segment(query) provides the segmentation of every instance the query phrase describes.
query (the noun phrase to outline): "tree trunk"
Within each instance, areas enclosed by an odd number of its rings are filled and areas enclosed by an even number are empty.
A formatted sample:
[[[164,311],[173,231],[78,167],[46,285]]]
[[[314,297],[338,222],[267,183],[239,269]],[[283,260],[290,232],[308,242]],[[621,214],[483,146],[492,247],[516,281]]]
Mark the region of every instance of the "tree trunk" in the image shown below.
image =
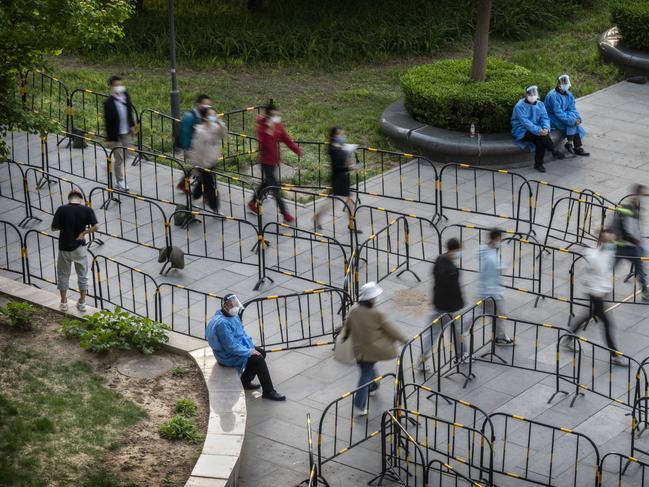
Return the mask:
[[[474,40],[474,44],[472,68],[472,72],[471,76],[474,81],[484,81],[486,76],[486,66],[488,53],[490,20],[491,16],[492,0],[479,0],[477,16],[476,29]]]
[[[251,12],[256,12],[260,11],[263,7],[263,0],[248,0],[247,3],[247,9]]]

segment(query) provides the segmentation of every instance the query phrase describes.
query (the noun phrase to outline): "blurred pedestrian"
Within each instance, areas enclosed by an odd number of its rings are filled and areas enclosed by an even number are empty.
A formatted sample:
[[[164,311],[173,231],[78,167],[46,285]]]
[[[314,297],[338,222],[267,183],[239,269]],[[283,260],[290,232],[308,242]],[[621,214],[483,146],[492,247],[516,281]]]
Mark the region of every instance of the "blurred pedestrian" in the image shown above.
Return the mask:
[[[643,241],[641,226],[640,199],[646,192],[646,187],[641,184],[636,184],[630,197],[628,203],[622,204],[617,206],[612,229],[616,235],[616,257],[615,268],[621,259],[625,259],[630,261],[632,265],[632,272],[635,273],[640,284],[640,290],[645,301],[649,301],[649,289],[647,286],[647,279],[642,258],[646,253],[646,246]]]
[[[353,152],[346,150],[346,142],[344,129],[337,127],[331,127],[328,137],[328,150],[331,162],[331,195],[343,198],[346,202],[351,215],[353,215],[355,207],[355,201],[351,198],[350,187],[350,177],[349,173],[352,166],[352,156]],[[335,203],[335,199],[327,199],[314,215],[314,226],[317,230],[322,228],[320,221],[325,212]]]
[[[227,133],[226,125],[218,117],[215,110],[210,107],[203,107],[199,110],[200,122],[195,125],[192,143],[188,158],[194,168],[198,171],[196,183],[191,195],[196,199],[203,195],[206,203],[212,211],[219,213],[219,206],[218,189],[213,171],[221,154],[221,142]]]
[[[60,292],[60,302],[59,307],[61,311],[68,311],[67,294],[72,265],[74,264],[80,296],[76,306],[81,313],[86,311],[86,299],[88,288],[88,278],[89,264],[86,235],[98,230],[98,223],[95,213],[90,207],[86,206],[83,195],[78,190],[72,190],[68,195],[68,203],[61,206],[55,212],[51,225],[52,231],[59,231],[57,265],[57,287]]]
[[[212,108],[211,98],[203,93],[196,98],[194,107],[183,115],[180,124],[180,136],[178,137],[177,146],[183,150],[183,158],[188,161],[189,157],[189,152],[192,146],[192,141],[194,134],[195,126],[202,122],[200,111],[203,108]],[[185,178],[184,177],[177,183],[176,188],[183,191],[188,192],[190,188],[186,188]]]
[[[119,76],[111,76],[108,81],[110,91],[110,95],[104,102],[104,113],[107,147],[112,150],[116,147],[128,148],[132,145],[135,132],[135,122],[134,111],[130,96],[126,90],[122,80]],[[115,181],[114,188],[121,191],[129,191],[126,179],[125,167],[126,161],[126,149],[120,149],[112,151],[112,164]]]
[[[433,294],[432,301],[434,310],[425,330],[421,335],[422,345],[422,353],[417,362],[422,370],[427,370],[427,361],[430,357],[437,343],[440,332],[449,322],[453,335],[454,349],[457,360],[461,359],[464,352],[463,347],[460,347],[460,336],[464,330],[457,330],[455,322],[452,318],[452,314],[464,308],[464,302],[459,275],[459,268],[461,253],[461,244],[457,239],[451,238],[446,243],[446,252],[438,256],[433,267]],[[438,323],[434,323],[437,318],[441,318]],[[462,327],[461,323],[456,325]]]
[[[285,223],[290,223],[294,221],[293,217],[288,211],[278,189],[281,183],[278,177],[277,170],[281,163],[280,143],[283,143],[296,154],[301,156],[303,152],[297,144],[290,138],[281,122],[280,111],[271,99],[269,103],[265,108],[264,114],[257,117],[257,126],[256,133],[259,146],[259,162],[262,168],[262,184],[256,188],[254,197],[248,204],[249,210],[258,215],[260,210],[258,203],[263,190],[268,187],[273,187],[271,192],[274,196]]]
[[[254,390],[262,388],[262,397],[268,399],[276,401],[284,401],[286,398],[275,390],[265,358],[267,353],[260,347],[255,346],[252,339],[246,332],[239,314],[243,310],[243,306],[235,294],[227,294],[223,299],[222,308],[218,310],[206,326],[205,334],[209,344],[219,364],[223,366],[234,367],[238,370],[243,387],[247,390]],[[257,376],[261,384],[252,383]]]
[[[514,342],[506,333],[502,321],[498,316],[506,315],[506,310],[504,300],[504,288],[501,281],[501,275],[504,268],[501,262],[499,250],[501,245],[502,237],[502,230],[496,228],[489,231],[488,243],[480,247],[479,252],[480,268],[478,284],[479,286],[479,295],[481,299],[485,300],[485,314],[492,314],[496,316],[495,343],[502,346],[511,346]],[[493,301],[489,299],[491,297]]]
[[[615,255],[614,234],[608,230],[601,230],[596,248],[586,249],[584,257],[587,263],[583,278],[584,288],[589,297],[590,304],[589,311],[581,318],[576,320],[570,327],[570,332],[575,333],[589,322],[591,318],[596,318],[603,323],[607,347],[612,350],[617,351],[613,335],[612,325],[604,308],[604,299],[612,290],[613,270]],[[617,354],[611,353],[611,362],[616,365],[627,366],[627,362],[619,358]],[[566,338],[563,345],[570,350],[574,349],[574,339]]]
[[[583,139],[586,133],[582,125],[582,119],[581,114],[577,111],[575,97],[570,91],[571,85],[570,77],[565,73],[557,78],[557,83],[555,89],[553,89],[546,95],[544,103],[551,123],[551,127],[561,132],[567,139],[565,146],[566,150],[570,153],[581,156],[589,156],[590,154],[583,149]]]
[[[384,291],[374,282],[368,282],[359,289],[358,305],[351,309],[345,321],[342,332],[347,336],[351,333],[355,356],[360,372],[358,387],[367,384],[364,388],[357,392],[353,402],[358,415],[367,415],[368,395],[377,390],[378,386],[373,380],[377,377],[375,365],[378,361],[393,359],[397,357],[395,342],[407,343],[408,337],[386,318],[384,314],[375,308],[377,298]]]

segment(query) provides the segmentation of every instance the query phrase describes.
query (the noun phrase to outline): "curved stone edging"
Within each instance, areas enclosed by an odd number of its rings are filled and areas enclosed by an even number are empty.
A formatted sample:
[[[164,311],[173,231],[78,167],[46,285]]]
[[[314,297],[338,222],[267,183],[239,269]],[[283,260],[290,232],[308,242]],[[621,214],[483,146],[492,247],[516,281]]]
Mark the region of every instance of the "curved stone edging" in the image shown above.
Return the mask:
[[[598,41],[598,48],[603,58],[607,61],[616,65],[628,75],[642,75],[649,76],[649,52],[640,51],[629,49],[620,45],[621,37],[617,27],[612,27],[600,35]]]
[[[522,165],[533,162],[533,154],[518,147],[514,142],[510,134],[487,134],[469,138],[468,134],[435,127],[418,122],[405,110],[403,98],[389,105],[381,116],[380,124],[382,130],[390,140],[394,144],[402,150],[425,156],[436,162],[449,163],[469,163],[477,165]],[[556,144],[560,139],[560,135],[553,131],[552,137]]]

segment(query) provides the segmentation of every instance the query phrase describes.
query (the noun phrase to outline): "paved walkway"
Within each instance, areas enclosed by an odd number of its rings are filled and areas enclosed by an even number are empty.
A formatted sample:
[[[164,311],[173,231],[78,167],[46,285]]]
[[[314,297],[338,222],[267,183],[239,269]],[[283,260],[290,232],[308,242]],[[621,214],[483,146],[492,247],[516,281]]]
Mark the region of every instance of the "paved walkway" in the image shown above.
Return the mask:
[[[333,362],[329,346],[270,354],[269,363],[277,389],[288,396],[287,403],[270,403],[251,393],[248,399],[248,428],[241,469],[241,484],[249,486],[295,485],[307,476],[306,413],[310,412],[317,432],[318,420],[327,404],[356,386],[357,369]],[[584,143],[593,156],[546,163],[549,171],[543,176],[529,168],[515,169],[518,174],[569,188],[589,188],[615,201],[627,194],[633,182],[648,181],[649,86],[620,83],[578,101],[588,135]],[[458,378],[443,380],[443,392],[474,403],[489,411],[505,411],[587,433],[602,451],[629,452],[629,409],[588,392],[571,407],[564,397],[545,404],[555,388],[550,376],[488,364],[476,365],[476,378],[464,390]],[[172,226],[173,243],[181,242],[194,253],[183,272],[172,271],[167,277],[158,276],[157,250],[103,235],[104,245],[93,250],[149,273],[159,282],[176,283],[220,295],[233,290],[246,300],[260,294],[252,289],[258,279],[255,257],[250,251],[255,239],[246,224],[206,218],[186,231]],[[313,270],[317,278],[340,285],[344,276],[340,266],[343,252],[349,256],[349,237],[344,233],[345,219],[339,209],[328,215],[322,233],[339,237],[343,247],[321,246],[312,251],[307,244],[293,249],[291,239],[271,241],[271,267],[306,276]],[[430,289],[430,264],[420,263],[413,267],[422,281],[406,273],[400,279],[392,275],[382,283],[385,290],[380,307],[410,335],[417,333],[427,320]],[[106,194],[95,189],[92,202],[107,232],[159,246],[164,234],[163,215],[146,203],[123,195],[121,205],[111,205],[107,211],[97,209]],[[457,181],[443,187],[445,203],[458,208],[471,207],[477,202],[489,215],[512,214],[512,175],[496,173],[492,182],[484,178],[475,181],[472,171],[458,171]],[[323,473],[332,486],[364,485],[380,468],[380,444],[378,436],[326,464]],[[649,355],[649,320],[646,307],[624,304],[612,310],[620,350],[639,359]],[[371,182],[368,186],[396,196],[400,187],[404,195],[425,200],[434,184],[433,171],[415,163]],[[534,296],[510,290],[507,295],[508,315],[563,326],[568,320],[568,305],[549,298],[534,306]],[[52,137],[49,142],[50,164],[64,171],[51,171],[72,179],[88,193],[97,185],[79,178],[88,168],[105,175],[101,158],[86,148],[83,162],[78,154],[56,146]],[[147,163],[129,169],[129,183],[136,192],[175,201],[180,195],[168,189],[178,176],[168,168]],[[393,385],[388,382],[382,386],[367,424],[349,421],[349,402],[342,407],[338,434],[342,438],[352,424],[356,424],[352,439],[363,429],[378,431],[381,411],[391,406]],[[193,298],[175,300],[172,310],[169,297],[163,299],[163,318],[186,308],[188,329],[200,334],[205,317],[215,311],[217,299],[202,301],[197,312],[188,313]],[[140,281],[128,283],[122,269],[106,270],[106,289],[122,288],[132,293],[134,306],[145,306],[151,298]],[[365,195],[361,202],[431,218],[434,213],[429,205]],[[269,271],[275,282],[267,284],[260,293],[277,295],[314,287],[314,283]],[[424,224],[414,231],[413,227],[422,220],[411,219],[412,245],[420,255],[437,255],[437,237]],[[456,223],[489,226],[496,223],[513,230],[510,220],[484,215],[447,210],[447,226]],[[246,194],[239,190],[222,191],[227,213],[243,219]],[[42,209],[55,208],[68,190],[46,185],[37,198]],[[0,193],[21,199],[16,173],[1,169]],[[567,292],[566,260],[557,260],[555,269],[546,269],[561,296]],[[34,158],[38,151],[38,141],[15,138],[16,159]],[[25,214],[18,203],[2,197],[3,218],[17,223]],[[382,227],[376,214],[368,211],[359,218],[359,227],[365,231],[359,240]],[[478,233],[465,236],[465,269],[474,265]],[[301,228],[312,226],[312,205],[294,207]],[[377,272],[372,264],[395,265],[375,254],[363,271],[362,280],[374,279]],[[466,271],[463,276],[467,297],[473,300],[475,274]],[[41,251],[42,267],[47,272],[55,255],[47,248]],[[550,215],[549,194],[537,206],[538,217]],[[51,217],[37,212],[44,222],[33,222],[30,228],[48,229]],[[603,342],[598,325],[591,325],[585,335]],[[394,362],[379,364],[380,373],[395,372]],[[160,207],[169,217],[175,206],[161,202]],[[555,234],[547,243],[559,246],[566,244]],[[333,448],[327,433],[322,448]],[[38,242],[33,236],[27,245],[36,248]],[[528,257],[523,266],[532,267],[534,259]],[[543,346],[542,352],[552,357],[552,349]],[[565,207],[557,215],[564,218],[569,209]],[[233,261],[205,259],[207,255]],[[498,485],[521,485],[511,480]],[[333,424],[325,424],[326,431],[333,431]],[[18,259],[12,247],[12,260]],[[264,218],[273,218],[270,210]]]

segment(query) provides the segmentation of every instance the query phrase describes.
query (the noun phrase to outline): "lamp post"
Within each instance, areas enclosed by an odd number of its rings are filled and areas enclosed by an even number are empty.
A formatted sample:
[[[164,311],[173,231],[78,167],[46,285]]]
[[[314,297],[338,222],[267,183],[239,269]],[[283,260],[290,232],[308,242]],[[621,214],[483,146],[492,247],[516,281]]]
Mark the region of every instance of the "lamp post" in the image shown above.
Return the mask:
[[[179,95],[176,73],[176,59],[175,40],[174,17],[174,0],[168,0],[168,17],[169,39],[169,45],[171,69],[170,68],[171,80],[171,89],[170,93],[171,111],[171,115],[176,119],[180,118]],[[176,130],[176,123],[174,123],[174,134]]]

